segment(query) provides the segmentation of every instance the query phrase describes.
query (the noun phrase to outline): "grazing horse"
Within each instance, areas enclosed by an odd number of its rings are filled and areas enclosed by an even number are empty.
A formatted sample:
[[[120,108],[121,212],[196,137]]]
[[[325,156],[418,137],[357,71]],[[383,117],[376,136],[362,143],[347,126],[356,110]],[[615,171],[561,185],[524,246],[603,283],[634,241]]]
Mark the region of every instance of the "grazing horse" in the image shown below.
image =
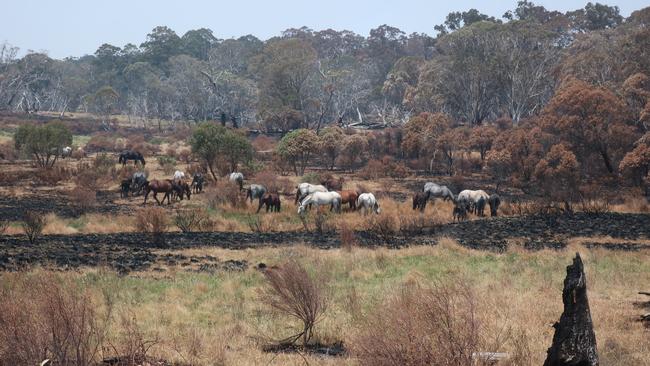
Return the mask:
[[[356,202],[358,198],[359,194],[358,192],[350,190],[344,190],[338,192],[341,196],[341,203],[344,204],[348,203],[350,207],[353,211],[356,210]]]
[[[302,183],[297,186],[296,198],[295,199],[295,204],[297,204],[304,199],[307,195],[312,194],[316,192],[326,192],[328,191],[326,187],[322,185],[315,185],[308,183]]]
[[[183,195],[184,193],[188,200],[190,200],[191,193],[191,189],[189,184],[188,183],[184,181],[180,181],[179,183],[177,182],[173,182],[181,187],[181,192],[179,196],[182,201],[183,199]]]
[[[144,190],[145,191],[144,204],[146,204],[147,199],[150,192],[153,191],[153,196],[156,201],[160,206],[166,198],[169,204],[171,203],[170,198],[172,193],[175,192],[178,196],[182,197],[183,192],[181,186],[175,183],[171,180],[153,180],[145,183]],[[165,194],[161,202],[157,199],[157,194],[157,193],[161,192]]]
[[[269,212],[270,209],[272,213],[273,212],[280,212],[281,207],[281,203],[279,194],[275,193],[265,193],[259,200],[259,205],[257,211],[258,214],[263,205],[266,205],[266,212]]]
[[[501,202],[500,196],[497,194],[491,194],[488,199],[488,203],[490,207],[490,212],[491,216],[497,216],[497,211],[499,206]]]
[[[177,183],[179,183],[185,179],[185,173],[181,171],[177,170],[176,170],[173,176],[173,180]]]
[[[244,176],[242,173],[238,172],[233,172],[229,174],[228,178],[231,183],[236,183],[239,187],[241,192],[242,189],[243,191],[243,186]]]
[[[446,186],[441,186],[433,182],[429,182],[424,185],[423,191],[429,193],[429,198],[442,198],[444,201],[451,200],[452,202],[456,200],[456,198],[449,188]]]
[[[344,179],[345,178],[341,177],[337,179],[333,177],[330,177],[326,179],[321,181],[320,184],[325,187],[326,187],[328,191],[341,191],[343,188]]]
[[[419,209],[422,213],[425,210],[427,202],[429,198],[430,193],[428,192],[416,192],[413,197],[413,210]]]
[[[195,173],[194,172],[193,179],[191,185],[193,189],[195,194],[197,193],[201,193],[202,191],[205,180],[205,178],[203,174],[199,172]]]
[[[468,205],[468,201],[462,200],[460,200],[455,203],[452,214],[453,220],[458,222],[467,220]]]
[[[129,179],[125,179],[121,181],[120,188],[120,197],[122,198],[126,198],[128,197],[131,186],[131,180]]]
[[[315,192],[309,195],[303,199],[298,209],[298,215],[304,216],[308,206],[312,204],[316,205],[316,210],[322,205],[331,205],[330,210],[335,210],[335,212],[340,213],[341,209],[341,196],[339,193],[331,191],[332,192]]]
[[[142,154],[138,152],[129,150],[124,150],[119,156],[118,162],[122,164],[124,166],[127,164],[128,160],[133,160],[135,165],[136,165],[139,160],[143,166],[145,165],[145,161]]]
[[[484,210],[487,202],[486,198],[481,196],[476,203],[475,208],[475,212],[478,216],[483,217],[484,215]]]
[[[476,207],[478,202],[481,197],[487,202],[489,198],[489,196],[485,191],[481,190],[462,190],[458,195],[457,200],[464,200],[469,202],[469,211],[476,214],[477,212]]]
[[[142,193],[143,188],[147,181],[147,176],[146,172],[135,172],[131,180],[131,190],[134,194],[138,195]]]
[[[61,158],[64,159],[67,157],[70,157],[72,153],[72,148],[69,146],[67,146],[63,148],[61,152]]]
[[[357,202],[357,207],[363,210],[365,216],[368,212],[372,210],[376,214],[380,214],[381,210],[380,206],[375,196],[371,193],[363,193],[358,196]]]
[[[267,190],[263,185],[257,184],[251,184],[246,190],[246,198],[244,199],[250,199],[251,205],[253,201],[255,199],[261,200],[260,199],[266,194]]]

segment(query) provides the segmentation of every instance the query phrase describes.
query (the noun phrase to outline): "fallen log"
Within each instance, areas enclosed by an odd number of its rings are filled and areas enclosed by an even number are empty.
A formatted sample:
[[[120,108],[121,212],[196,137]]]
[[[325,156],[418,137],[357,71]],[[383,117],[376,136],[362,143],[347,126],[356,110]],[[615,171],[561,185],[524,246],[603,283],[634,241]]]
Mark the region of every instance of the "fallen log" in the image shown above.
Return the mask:
[[[572,265],[567,267],[567,275],[564,281],[563,297],[564,310],[559,321],[554,324],[555,331],[552,344],[548,350],[544,366],[568,366],[572,365],[597,366],[599,362],[597,353],[596,340],[588,302],[586,280],[581,256],[577,253]]]

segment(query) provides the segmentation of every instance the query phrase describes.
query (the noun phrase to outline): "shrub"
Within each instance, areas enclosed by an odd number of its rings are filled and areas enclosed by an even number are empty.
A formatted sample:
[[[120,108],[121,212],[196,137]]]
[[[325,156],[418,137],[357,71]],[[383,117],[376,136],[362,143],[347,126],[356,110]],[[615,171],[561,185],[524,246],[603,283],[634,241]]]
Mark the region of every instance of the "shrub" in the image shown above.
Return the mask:
[[[216,183],[213,189],[207,191],[207,195],[208,203],[211,208],[215,209],[221,206],[228,205],[233,208],[246,207],[245,195],[241,194],[238,186],[229,182],[224,179]]]
[[[205,229],[209,227],[209,216],[208,212],[204,209],[188,209],[184,210],[178,210],[175,215],[173,220],[175,225],[184,233],[192,232]]]
[[[368,316],[358,335],[354,337],[351,347],[353,353],[362,364],[373,365],[462,365],[468,366],[479,365],[473,358],[473,354],[480,351],[490,351],[483,337],[483,331],[477,312],[477,301],[476,296],[470,287],[462,281],[456,284],[436,282],[428,289],[416,283],[406,285]]]
[[[176,169],[176,159],[172,156],[159,156],[158,158],[158,162],[160,166],[165,173],[166,174],[173,174]]]
[[[7,220],[0,220],[0,234],[4,234],[9,226],[10,222]]]
[[[368,230],[376,234],[380,238],[387,244],[389,244],[393,241],[394,237],[399,229],[397,218],[393,215],[386,214],[379,215],[374,215],[369,219],[368,224]]]
[[[49,185],[53,186],[58,184],[59,182],[67,180],[71,177],[71,171],[63,167],[58,166],[49,169],[43,170],[36,172],[36,176],[38,180],[42,184]]]
[[[351,229],[346,223],[342,222],[339,226],[339,235],[341,248],[349,252],[357,244],[356,241],[354,230]]]
[[[80,290],[74,281],[57,278],[51,275],[12,277],[0,291],[0,365],[31,365],[49,358],[54,365],[91,365],[96,363],[108,329],[112,306],[109,301],[101,307],[87,291]]]
[[[321,178],[320,174],[319,174],[315,172],[309,172],[311,173],[307,173],[302,176],[300,181],[303,183],[318,184],[320,184]]]
[[[15,145],[10,142],[6,142],[1,144],[0,145],[0,159],[8,160],[9,161],[13,161],[17,159],[18,157],[18,150],[17,152],[14,146]]]
[[[251,231],[257,233],[264,233],[271,232],[275,231],[275,222],[271,219],[266,219],[270,216],[260,215],[249,215],[248,220],[247,218],[247,223]]]
[[[255,183],[260,184],[266,187],[268,192],[272,192],[275,193],[279,192],[280,188],[278,183],[278,179],[276,174],[268,170],[264,170],[256,174],[254,178]]]
[[[427,226],[428,221],[425,215],[416,212],[412,212],[414,213],[404,214],[399,216],[399,223],[400,231],[404,234],[422,234]]]
[[[328,305],[328,299],[326,295],[327,280],[318,272],[315,276],[310,275],[302,265],[292,260],[277,268],[266,270],[264,275],[268,285],[262,295],[262,301],[269,306],[280,313],[301,322],[301,326],[297,333],[283,340],[282,342],[294,343],[302,338],[302,344],[306,346],[314,334],[314,327],[323,317]]]
[[[147,360],[149,351],[152,347],[159,343],[159,339],[157,335],[148,339],[138,324],[135,315],[128,313],[122,313],[120,319],[120,325],[118,329],[117,340],[117,344],[110,343],[117,357],[118,365],[123,365],[127,366],[149,364]]]
[[[41,235],[44,228],[46,224],[46,217],[41,213],[31,211],[25,214],[25,215],[21,224],[22,228],[30,243],[34,244]]]
[[[88,142],[86,143],[85,148],[88,152],[110,152],[118,150],[122,150],[124,147],[116,149],[116,139],[113,135],[106,133],[101,133],[92,136]]]
[[[163,208],[157,207],[154,207],[141,210],[136,214],[136,229],[140,232],[150,234],[154,243],[161,243],[165,241],[163,235],[167,230],[169,225],[167,213]]]
[[[73,206],[75,210],[78,214],[84,213],[93,206],[94,206],[97,201],[96,198],[96,191],[87,188],[82,186],[78,186],[69,192],[68,197],[69,197],[69,201]]]

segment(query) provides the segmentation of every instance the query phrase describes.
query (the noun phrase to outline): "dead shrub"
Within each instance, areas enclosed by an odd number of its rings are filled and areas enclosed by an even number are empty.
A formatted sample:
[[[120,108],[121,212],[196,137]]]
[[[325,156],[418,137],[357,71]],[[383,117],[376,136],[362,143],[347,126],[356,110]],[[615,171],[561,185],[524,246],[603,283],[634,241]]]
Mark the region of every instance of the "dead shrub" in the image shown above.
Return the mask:
[[[116,136],[109,133],[99,133],[92,136],[88,142],[86,143],[85,150],[89,152],[111,152],[116,151],[115,147],[116,143]]]
[[[233,208],[237,208],[246,207],[245,195],[241,194],[238,186],[225,180],[221,180],[214,185],[214,187],[206,192],[209,205],[214,209],[227,205]]]
[[[169,224],[167,213],[163,208],[157,207],[153,207],[139,210],[136,215],[136,229],[140,232],[150,234],[154,243],[164,243],[164,233],[167,231]]]
[[[10,223],[8,220],[3,220],[5,219],[1,220],[0,221],[0,234],[4,234],[8,228]]]
[[[353,247],[357,245],[354,231],[344,222],[339,223],[339,236],[341,248],[350,253]]]
[[[408,214],[403,214],[399,216],[399,227],[400,231],[404,234],[422,234],[427,226],[428,221],[424,214],[418,213],[410,213]]]
[[[487,339],[477,310],[478,300],[474,292],[469,285],[462,281],[436,282],[430,287],[425,287],[415,283],[407,284],[369,315],[351,344],[351,349],[362,365],[459,365],[472,366],[484,364],[472,356],[478,352],[495,351],[500,346]]]
[[[190,149],[180,149],[182,150],[178,151],[176,156],[178,160],[189,164],[191,161],[192,154]]]
[[[70,191],[68,194],[69,201],[78,215],[87,212],[91,208],[97,203],[96,196],[96,191],[87,188],[83,186],[78,186]]]
[[[0,290],[0,365],[32,365],[49,358],[53,365],[82,366],[95,364],[98,360],[101,347],[106,337],[112,310],[112,303],[98,304],[88,291],[81,290],[73,280],[61,279],[49,274],[34,276],[15,276],[2,282],[8,284]]]
[[[148,359],[148,354],[151,348],[161,342],[157,334],[150,338],[146,336],[139,325],[136,316],[129,312],[120,315],[120,327],[115,341],[110,343],[110,345],[116,357],[111,358],[117,366],[135,366],[147,363]]]
[[[281,187],[279,185],[278,178],[276,174],[268,170],[264,170],[256,174],[254,178],[255,183],[260,184],[267,188],[267,192],[278,193]]]
[[[71,158],[78,160],[86,157],[86,154],[84,149],[79,148],[74,150],[73,150],[71,154]]]
[[[195,209],[177,210],[173,220],[175,225],[184,233],[195,232],[195,231],[204,230],[210,227],[209,216],[208,212],[205,209],[199,208]]]
[[[47,222],[45,215],[41,213],[32,211],[26,213],[21,223],[21,226],[30,243],[30,244],[34,244],[41,235],[45,226]]]
[[[381,215],[373,215],[368,221],[368,230],[375,234],[387,244],[390,244],[393,240],[399,229],[398,220],[396,216],[385,213]]]
[[[60,182],[70,179],[72,175],[71,171],[64,167],[56,166],[49,169],[44,169],[36,171],[36,177],[41,184],[50,185],[56,185]]]
[[[283,343],[296,343],[301,337],[303,346],[307,345],[314,333],[314,327],[323,317],[328,305],[327,288],[327,280],[318,270],[315,275],[310,275],[302,265],[294,260],[292,260],[276,268],[265,270],[264,275],[268,285],[262,294],[262,301],[276,311],[299,322],[300,326],[297,333],[279,341]]]
[[[273,220],[268,218],[268,216],[258,215],[250,215],[247,219],[247,223],[251,231],[255,233],[261,233],[274,232],[276,224]]]

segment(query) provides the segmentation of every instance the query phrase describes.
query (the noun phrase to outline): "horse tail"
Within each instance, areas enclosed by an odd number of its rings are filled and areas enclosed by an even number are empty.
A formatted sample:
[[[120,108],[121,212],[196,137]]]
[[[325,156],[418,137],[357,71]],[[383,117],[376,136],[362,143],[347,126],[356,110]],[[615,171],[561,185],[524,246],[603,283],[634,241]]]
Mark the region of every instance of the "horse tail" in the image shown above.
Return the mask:
[[[299,187],[297,185],[296,188],[296,194],[295,201],[296,205],[298,203],[300,199],[301,191]]]

